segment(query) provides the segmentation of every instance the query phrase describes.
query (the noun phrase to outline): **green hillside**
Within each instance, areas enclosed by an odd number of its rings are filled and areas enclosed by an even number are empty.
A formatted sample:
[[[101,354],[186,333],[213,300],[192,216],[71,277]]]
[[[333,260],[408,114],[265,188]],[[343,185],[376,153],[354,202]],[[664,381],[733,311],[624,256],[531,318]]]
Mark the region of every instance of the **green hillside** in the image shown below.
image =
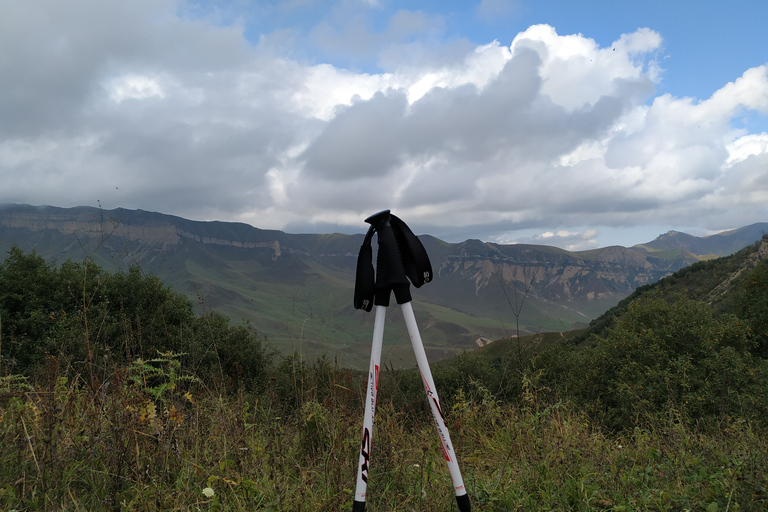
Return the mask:
[[[589,328],[561,333],[544,333],[513,339],[498,340],[474,352],[440,362],[444,371],[466,386],[469,382],[453,374],[458,368],[467,369],[467,359],[480,371],[469,374],[494,392],[508,396],[522,391],[504,381],[517,372],[534,372],[540,385],[577,401],[615,428],[626,428],[646,415],[669,406],[668,412],[697,418],[729,412],[763,415],[762,407],[768,405],[768,387],[756,377],[765,373],[768,351],[768,236],[730,256],[695,263],[655,283],[639,288],[616,306],[591,322]]]

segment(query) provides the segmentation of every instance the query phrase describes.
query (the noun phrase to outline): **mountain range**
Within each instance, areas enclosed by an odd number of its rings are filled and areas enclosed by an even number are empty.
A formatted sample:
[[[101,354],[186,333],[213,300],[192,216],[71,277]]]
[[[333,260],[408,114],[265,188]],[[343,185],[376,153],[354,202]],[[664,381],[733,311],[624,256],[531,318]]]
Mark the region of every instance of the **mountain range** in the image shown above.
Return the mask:
[[[312,356],[324,353],[336,358],[343,367],[367,367],[374,315],[353,308],[352,301],[357,257],[364,235],[321,234],[290,234],[275,230],[264,230],[242,223],[193,221],[165,214],[126,209],[106,210],[89,207],[64,208],[9,204],[0,206],[0,261],[14,244],[26,251],[34,250],[51,263],[91,258],[107,270],[125,269],[132,264],[161,278],[165,284],[190,297],[200,309],[212,308],[229,316],[235,322],[247,322],[282,352]],[[562,331],[582,327],[642,285],[651,283],[697,261],[728,255],[760,239],[768,229],[768,223],[760,223],[702,238],[671,230],[652,241],[627,248],[616,246],[577,252],[541,245],[502,245],[473,240],[450,244],[429,235],[419,236],[431,260],[435,277],[431,283],[413,291],[415,313],[430,360],[440,359],[499,338],[545,331]],[[398,308],[389,309],[385,331],[384,360],[396,367],[413,365],[410,341]]]

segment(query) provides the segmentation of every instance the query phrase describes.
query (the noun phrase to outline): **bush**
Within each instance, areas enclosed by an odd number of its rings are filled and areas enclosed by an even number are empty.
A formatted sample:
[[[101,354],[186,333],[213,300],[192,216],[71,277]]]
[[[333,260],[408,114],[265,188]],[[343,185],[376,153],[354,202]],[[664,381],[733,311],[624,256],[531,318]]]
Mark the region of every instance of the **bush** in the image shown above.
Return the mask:
[[[735,313],[749,323],[751,336],[755,343],[754,353],[763,358],[768,358],[768,260],[763,260],[752,270],[745,275],[739,283],[740,290],[735,299]]]
[[[200,315],[192,321],[183,340],[182,349],[185,353],[184,363],[206,379],[223,384],[230,389],[242,389],[259,394],[266,390],[269,379],[268,370],[272,367],[275,354],[250,326],[231,326],[229,318],[219,313],[211,311]]]
[[[706,304],[687,300],[669,302],[655,295],[633,302],[617,320],[616,326],[603,337],[592,337],[591,347],[573,352],[565,359],[567,378],[559,380],[595,418],[603,421],[612,429],[625,429],[653,419],[660,415],[670,421],[685,421],[693,424],[701,420],[732,416],[761,418],[767,404],[765,378],[768,374],[765,361],[750,354],[751,343],[747,324],[731,314],[714,318]]]

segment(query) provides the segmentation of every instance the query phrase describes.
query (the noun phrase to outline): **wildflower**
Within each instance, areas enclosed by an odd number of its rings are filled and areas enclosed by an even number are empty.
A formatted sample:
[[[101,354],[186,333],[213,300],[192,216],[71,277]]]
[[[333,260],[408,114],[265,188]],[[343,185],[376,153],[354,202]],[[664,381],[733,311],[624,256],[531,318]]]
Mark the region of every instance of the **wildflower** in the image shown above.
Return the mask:
[[[212,498],[215,494],[214,490],[210,487],[207,487],[203,489],[202,492],[207,498]]]

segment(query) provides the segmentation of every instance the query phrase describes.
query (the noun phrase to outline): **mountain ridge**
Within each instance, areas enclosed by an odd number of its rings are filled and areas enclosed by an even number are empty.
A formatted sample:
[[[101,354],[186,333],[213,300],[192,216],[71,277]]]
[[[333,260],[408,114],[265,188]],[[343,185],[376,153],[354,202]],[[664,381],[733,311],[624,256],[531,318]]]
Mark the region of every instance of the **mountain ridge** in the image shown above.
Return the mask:
[[[702,237],[697,237],[678,231],[670,231],[660,235],[652,241],[647,243],[634,245],[633,248],[650,253],[657,253],[672,250],[685,250],[700,259],[725,256],[734,253],[749,244],[760,239],[762,235],[768,232],[768,223],[756,223],[750,225],[725,231]]]
[[[52,263],[89,256],[107,269],[139,265],[143,271],[155,274],[174,289],[200,302],[200,307],[214,307],[237,321],[247,321],[285,351],[300,350],[310,353],[331,352],[354,358],[353,366],[367,358],[364,340],[369,339],[373,318],[351,307],[357,257],[363,234],[290,234],[277,230],[265,230],[245,224],[216,221],[194,221],[160,213],[124,209],[106,210],[90,207],[63,208],[22,205],[0,205],[0,260],[14,243],[26,251],[34,249]],[[418,318],[423,318],[423,338],[431,357],[441,358],[480,345],[486,340],[517,334],[510,328],[519,318],[523,334],[545,330],[566,330],[589,322],[638,288],[704,258],[693,251],[722,252],[758,230],[768,231],[768,224],[755,224],[703,243],[696,237],[665,234],[639,248],[614,246],[575,253],[551,246],[524,245],[502,245],[474,240],[450,244],[429,235],[419,235],[432,261],[436,278],[413,294]],[[409,364],[404,328],[392,328],[390,356]],[[525,306],[516,312],[514,304],[522,302]],[[397,320],[397,310],[390,315]]]

